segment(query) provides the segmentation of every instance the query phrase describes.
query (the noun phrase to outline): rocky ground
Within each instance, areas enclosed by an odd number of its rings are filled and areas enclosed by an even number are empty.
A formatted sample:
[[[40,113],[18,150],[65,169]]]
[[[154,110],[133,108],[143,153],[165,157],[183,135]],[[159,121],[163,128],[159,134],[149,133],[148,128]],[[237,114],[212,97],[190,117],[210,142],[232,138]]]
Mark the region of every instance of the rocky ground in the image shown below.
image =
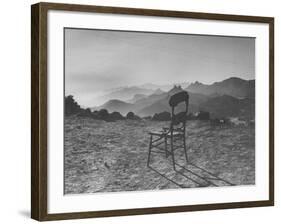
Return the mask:
[[[149,131],[168,126],[168,122],[123,120],[114,122],[108,122],[87,118],[73,117],[66,117],[65,124],[65,194],[104,192],[129,191],[186,188],[215,186],[248,185],[255,183],[255,127],[212,127],[208,121],[188,121],[186,138],[189,158],[189,164],[185,163],[183,150],[179,149],[176,152],[177,172],[173,170],[171,157],[166,158],[163,154],[152,154],[150,167],[146,166],[148,154]]]

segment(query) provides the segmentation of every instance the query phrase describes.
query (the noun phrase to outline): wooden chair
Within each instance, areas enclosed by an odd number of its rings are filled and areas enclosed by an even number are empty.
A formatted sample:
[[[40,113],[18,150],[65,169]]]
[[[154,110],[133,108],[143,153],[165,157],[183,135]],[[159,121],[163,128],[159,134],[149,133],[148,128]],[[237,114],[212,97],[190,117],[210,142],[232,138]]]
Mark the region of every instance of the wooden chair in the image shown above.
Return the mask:
[[[150,136],[149,150],[148,155],[147,166],[149,166],[151,154],[152,152],[159,153],[165,153],[166,158],[171,154],[174,171],[176,170],[175,163],[175,155],[174,153],[176,149],[182,148],[184,151],[186,162],[188,162],[185,134],[189,100],[189,96],[186,91],[182,91],[171,96],[169,100],[169,104],[171,108],[171,120],[169,128],[163,128],[162,130],[154,132],[149,132]],[[185,103],[185,110],[182,112],[176,114],[175,111],[176,107],[183,102]],[[164,148],[159,147],[164,144]],[[158,149],[156,151],[151,149]],[[170,146],[168,149],[168,145]]]

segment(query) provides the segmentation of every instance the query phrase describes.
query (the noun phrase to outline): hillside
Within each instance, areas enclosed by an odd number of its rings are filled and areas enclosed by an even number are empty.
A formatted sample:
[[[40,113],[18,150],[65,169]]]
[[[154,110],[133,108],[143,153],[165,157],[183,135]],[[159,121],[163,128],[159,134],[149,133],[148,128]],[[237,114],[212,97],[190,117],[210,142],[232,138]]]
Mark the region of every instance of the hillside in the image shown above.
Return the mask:
[[[135,103],[136,101],[144,98],[148,96],[144,94],[135,94],[132,98],[127,101],[129,103]]]
[[[98,107],[90,108],[93,110],[107,109],[109,111],[107,112],[112,112],[116,111],[119,112],[124,115],[131,111],[134,105],[129,103],[123,102],[124,101],[113,99],[115,100],[110,100],[104,104]]]
[[[119,88],[102,96],[101,96],[94,100],[103,103],[104,103],[110,100],[115,99],[123,101],[127,101],[134,97],[137,94],[141,94],[148,95],[153,93],[155,91],[152,89],[148,89],[135,86],[131,86],[133,87],[125,87]]]
[[[246,118],[251,119],[253,119],[255,115],[255,100],[251,98],[238,99],[231,96],[225,95],[221,95],[223,96],[214,97],[205,102],[200,105],[200,110],[206,111],[210,112],[212,117],[230,117],[232,116],[237,117],[237,116]]]
[[[220,82],[216,82],[210,85],[206,85],[199,82],[196,82],[189,85],[186,89],[187,91],[195,93],[200,93],[209,96],[214,96],[227,95],[232,96],[238,98],[254,98],[255,96],[255,80],[244,80],[239,78],[233,77],[228,79],[227,79]]]

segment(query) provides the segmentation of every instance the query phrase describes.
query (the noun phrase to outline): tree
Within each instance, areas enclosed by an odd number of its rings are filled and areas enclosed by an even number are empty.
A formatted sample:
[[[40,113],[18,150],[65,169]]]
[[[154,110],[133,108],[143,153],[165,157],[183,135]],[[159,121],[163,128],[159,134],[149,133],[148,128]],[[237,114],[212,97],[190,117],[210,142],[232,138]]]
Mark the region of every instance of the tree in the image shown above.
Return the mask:
[[[81,109],[81,111],[78,115],[78,116],[83,117],[93,117],[93,115],[90,109],[88,108],[86,109]]]
[[[140,120],[140,117],[139,117],[132,112],[128,112],[126,116],[127,119],[134,120]]]
[[[65,97],[65,115],[71,115],[76,114],[80,112],[81,112],[81,108],[78,104],[74,99],[72,95],[68,95],[70,96]]]
[[[122,120],[125,118],[118,112],[113,112],[109,115],[111,117],[109,118],[115,121],[116,120]]]
[[[170,121],[171,119],[171,115],[170,113],[165,111],[165,112],[158,113],[154,114],[153,118],[152,118],[153,120],[162,121]]]
[[[105,109],[101,109],[98,113],[98,115],[99,119],[106,120],[109,118],[109,114],[107,110]]]

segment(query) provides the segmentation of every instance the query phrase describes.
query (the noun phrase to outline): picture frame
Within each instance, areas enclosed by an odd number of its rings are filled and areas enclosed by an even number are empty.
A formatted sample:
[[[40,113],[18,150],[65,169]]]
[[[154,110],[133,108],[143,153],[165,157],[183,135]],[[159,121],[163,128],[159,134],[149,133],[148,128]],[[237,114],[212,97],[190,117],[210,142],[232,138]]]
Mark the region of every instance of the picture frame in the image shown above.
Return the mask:
[[[35,4],[31,6],[31,110],[31,136],[32,134],[31,144],[31,218],[40,221],[89,218],[132,215],[166,213],[211,210],[222,209],[268,206],[274,206],[274,18],[268,17],[218,14],[198,12],[169,11],[165,10],[113,7],[67,4],[48,3],[44,2]],[[133,17],[163,19],[168,21],[173,20],[176,24],[178,20],[193,20],[206,22],[224,22],[224,26],[228,26],[228,23],[237,23],[242,26],[244,24],[265,25],[266,35],[266,39],[261,38],[261,42],[266,40],[268,58],[268,62],[264,64],[267,70],[268,74],[265,78],[268,84],[267,98],[268,106],[265,111],[268,111],[268,118],[265,122],[268,132],[264,132],[262,136],[268,138],[266,152],[267,157],[266,164],[267,170],[264,183],[265,187],[265,199],[258,199],[222,202],[206,203],[182,204],[180,205],[168,204],[164,202],[165,206],[153,206],[131,207],[127,205],[128,208],[104,209],[98,210],[92,209],[77,211],[69,210],[63,212],[59,211],[54,213],[49,211],[50,201],[50,184],[55,182],[50,175],[52,164],[50,149],[53,145],[49,138],[52,134],[49,129],[50,115],[50,105],[53,98],[49,95],[57,93],[52,91],[51,86],[55,84],[50,78],[51,68],[54,64],[50,63],[52,55],[48,51],[53,43],[53,40],[49,32],[54,21],[50,16],[50,12],[75,13],[79,16],[82,14],[88,15],[95,14],[102,14],[102,16],[124,16],[129,20]],[[107,197],[106,202],[110,202],[110,193]],[[55,85],[62,85],[58,88],[65,88],[60,82]],[[57,47],[61,52],[64,48]],[[61,151],[64,145],[60,145]],[[56,20],[61,15],[57,15]],[[58,23],[62,21],[54,20]],[[64,36],[60,36],[62,41]],[[262,170],[258,166],[257,170]],[[100,200],[103,200],[104,194]]]

